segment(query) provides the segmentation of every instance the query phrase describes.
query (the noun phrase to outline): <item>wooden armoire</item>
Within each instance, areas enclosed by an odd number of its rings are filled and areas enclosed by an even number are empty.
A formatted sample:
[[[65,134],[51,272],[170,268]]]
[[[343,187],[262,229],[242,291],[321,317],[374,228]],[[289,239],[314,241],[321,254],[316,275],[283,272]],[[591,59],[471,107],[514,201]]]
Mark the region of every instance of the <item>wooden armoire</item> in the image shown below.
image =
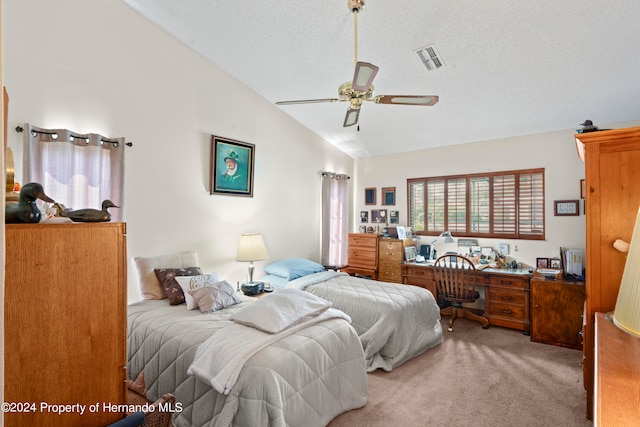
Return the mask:
[[[5,378],[4,401],[18,404],[4,414],[5,426],[105,426],[121,418],[123,414],[104,405],[121,405],[125,403],[126,351],[126,228],[124,223],[81,223],[41,224],[7,224],[4,310],[5,346],[4,350]],[[64,408],[46,405],[66,405],[69,412],[59,415],[54,411]]]
[[[618,292],[626,260],[626,255],[616,250],[612,245],[618,238],[630,243],[640,203],[640,127],[628,128],[584,133],[575,135],[579,157],[585,162],[586,191],[586,286],[584,345],[584,382],[587,393],[587,417],[591,420],[593,415],[594,353],[594,313],[612,311],[615,307]]]

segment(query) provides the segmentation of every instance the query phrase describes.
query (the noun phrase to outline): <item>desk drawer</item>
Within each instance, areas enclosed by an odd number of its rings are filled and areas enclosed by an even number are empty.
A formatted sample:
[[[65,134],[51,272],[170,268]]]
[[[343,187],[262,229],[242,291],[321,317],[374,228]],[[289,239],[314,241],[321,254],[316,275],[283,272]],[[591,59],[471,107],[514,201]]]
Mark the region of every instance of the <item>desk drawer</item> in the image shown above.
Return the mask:
[[[491,305],[496,304],[507,304],[511,305],[524,306],[525,302],[525,296],[524,292],[515,292],[507,290],[491,288],[488,291],[487,299],[490,301]]]
[[[493,276],[493,274],[490,278],[490,286],[506,287],[520,289],[529,289],[529,279],[527,278],[523,279],[515,277],[508,276],[504,277],[498,276]]]
[[[490,306],[489,315],[492,319],[494,317],[499,317],[512,319],[517,320],[525,320],[525,311],[524,306],[520,306],[516,305],[499,303],[492,302]]]

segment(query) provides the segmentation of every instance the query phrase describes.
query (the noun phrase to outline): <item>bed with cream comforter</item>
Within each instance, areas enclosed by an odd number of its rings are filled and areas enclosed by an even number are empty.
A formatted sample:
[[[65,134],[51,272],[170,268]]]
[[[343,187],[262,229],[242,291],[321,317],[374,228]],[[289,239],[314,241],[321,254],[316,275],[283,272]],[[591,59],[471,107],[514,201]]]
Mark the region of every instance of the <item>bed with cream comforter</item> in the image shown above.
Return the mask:
[[[425,289],[416,286],[383,282],[351,276],[344,273],[332,271],[325,271],[304,276],[288,282],[284,287],[304,290],[331,302],[333,307],[346,313],[351,317],[353,326],[361,339],[369,373],[379,368],[388,371],[442,343],[442,331],[440,321],[440,310],[432,293]]]
[[[184,306],[171,306],[164,300],[145,300],[128,306],[128,373],[130,378],[136,378],[143,370],[148,399],[154,401],[165,393],[174,393],[180,412],[174,413],[173,422],[177,427],[196,426],[324,426],[337,415],[348,410],[364,406],[367,400],[367,381],[363,352],[357,333],[344,317],[330,316],[285,334],[278,339],[262,336],[247,326],[249,334],[229,319],[232,315],[257,300],[244,297],[242,303],[208,314],[203,314],[197,310],[186,310]],[[219,391],[213,387],[219,377],[209,379],[195,374],[194,358],[198,355],[200,369],[226,372],[227,363],[210,363],[207,352],[211,349],[228,348],[244,341],[254,348],[238,350],[243,363],[226,377]],[[188,373],[193,364],[192,375]]]

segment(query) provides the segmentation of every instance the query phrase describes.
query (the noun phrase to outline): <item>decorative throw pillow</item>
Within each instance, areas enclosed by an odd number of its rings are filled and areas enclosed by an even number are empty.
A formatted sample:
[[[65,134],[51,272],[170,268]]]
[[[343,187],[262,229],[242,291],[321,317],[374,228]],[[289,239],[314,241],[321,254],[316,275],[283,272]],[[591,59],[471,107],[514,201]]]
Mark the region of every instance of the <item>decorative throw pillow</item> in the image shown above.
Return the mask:
[[[211,286],[207,286],[189,290],[188,293],[193,297],[194,301],[203,313],[220,310],[226,307],[242,302],[229,282],[225,280],[222,281],[216,282]]]
[[[203,273],[199,267],[190,267],[186,268],[173,268],[155,269],[154,271],[170,302],[170,305],[176,305],[185,303],[185,296],[181,287],[175,279],[176,276],[189,276],[202,275]]]
[[[138,274],[140,294],[143,299],[163,299],[167,297],[154,271],[155,269],[166,268],[182,268],[186,267],[199,266],[198,257],[196,251],[187,251],[178,253],[163,255],[152,257],[134,257],[133,260]]]
[[[256,328],[269,333],[277,333],[287,328],[295,325],[307,319],[319,315],[331,307],[331,303],[308,292],[292,288],[278,290],[257,300],[233,314],[230,319],[237,323]]]
[[[289,258],[283,260],[277,261],[269,264],[264,267],[264,272],[270,275],[278,276],[286,279],[291,280],[311,274],[324,271],[324,267],[320,264],[306,259],[298,258]]]
[[[184,294],[187,307],[188,310],[192,310],[198,308],[198,306],[193,297],[189,292],[191,290],[196,289],[201,287],[212,286],[219,281],[216,273],[211,273],[211,274],[192,276],[185,276],[175,277],[175,279],[181,287]]]

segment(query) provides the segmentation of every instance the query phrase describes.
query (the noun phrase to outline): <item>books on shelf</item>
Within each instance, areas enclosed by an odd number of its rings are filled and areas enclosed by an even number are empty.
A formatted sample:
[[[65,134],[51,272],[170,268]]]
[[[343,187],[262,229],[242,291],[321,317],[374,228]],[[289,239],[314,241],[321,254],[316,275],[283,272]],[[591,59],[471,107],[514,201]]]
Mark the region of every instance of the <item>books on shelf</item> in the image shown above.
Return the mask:
[[[566,276],[567,275],[583,277],[584,258],[583,250],[578,249],[560,248],[560,253],[562,262],[563,270]]]

